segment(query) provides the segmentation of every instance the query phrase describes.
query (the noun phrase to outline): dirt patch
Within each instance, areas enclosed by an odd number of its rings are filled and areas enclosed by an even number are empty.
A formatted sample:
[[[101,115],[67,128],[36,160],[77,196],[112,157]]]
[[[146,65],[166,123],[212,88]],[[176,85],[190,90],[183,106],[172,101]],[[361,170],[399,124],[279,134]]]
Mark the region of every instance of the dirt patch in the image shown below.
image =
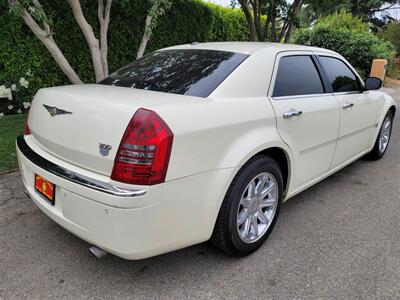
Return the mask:
[[[385,80],[384,85],[385,87],[394,88],[399,88],[400,86],[400,80],[393,79],[388,77],[386,77]]]
[[[34,209],[32,210],[21,210],[17,211],[12,215],[1,220],[0,223],[3,223],[3,225],[9,225],[9,224],[14,222],[20,218],[21,217],[33,215],[37,214],[39,211],[39,209]]]

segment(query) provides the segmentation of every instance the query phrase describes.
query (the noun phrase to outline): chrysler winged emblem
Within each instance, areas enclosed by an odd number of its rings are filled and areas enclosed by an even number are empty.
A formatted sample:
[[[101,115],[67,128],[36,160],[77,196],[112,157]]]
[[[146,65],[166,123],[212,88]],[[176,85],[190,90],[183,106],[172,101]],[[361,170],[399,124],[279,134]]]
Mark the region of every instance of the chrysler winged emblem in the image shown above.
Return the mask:
[[[108,152],[113,148],[109,145],[100,143],[99,146],[99,151],[102,156],[106,156],[110,153]]]
[[[45,108],[50,114],[53,117],[57,115],[70,114],[72,114],[73,113],[62,109],[60,109],[54,106],[49,106],[45,104],[42,105],[45,107]]]

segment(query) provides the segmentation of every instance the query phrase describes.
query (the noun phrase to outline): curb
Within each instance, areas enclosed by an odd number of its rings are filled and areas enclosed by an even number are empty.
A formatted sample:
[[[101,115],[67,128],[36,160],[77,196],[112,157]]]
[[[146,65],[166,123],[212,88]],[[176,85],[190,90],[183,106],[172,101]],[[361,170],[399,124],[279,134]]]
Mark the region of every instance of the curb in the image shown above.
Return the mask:
[[[0,176],[12,173],[17,172],[20,170],[18,169],[11,169],[13,170],[9,170],[0,172]]]

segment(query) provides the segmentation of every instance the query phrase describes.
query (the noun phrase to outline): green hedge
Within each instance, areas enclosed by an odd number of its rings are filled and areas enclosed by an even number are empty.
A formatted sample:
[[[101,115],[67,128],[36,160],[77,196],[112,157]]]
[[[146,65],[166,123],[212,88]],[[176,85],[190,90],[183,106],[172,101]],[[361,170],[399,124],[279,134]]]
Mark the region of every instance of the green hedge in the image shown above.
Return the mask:
[[[168,46],[196,41],[201,42],[213,41],[248,40],[248,30],[243,13],[238,9],[227,8],[197,0],[174,0],[172,8],[165,16],[161,17],[147,48],[147,52]],[[9,14],[6,1],[0,0],[0,85],[22,77],[30,68],[32,74],[30,78],[29,97],[42,87],[67,84],[69,83],[50,55],[20,18]],[[114,71],[134,59],[143,33],[145,20],[149,6],[149,1],[145,0],[125,1],[124,7],[119,0],[113,2],[109,32],[109,61],[110,71]],[[54,24],[54,38],[66,57],[84,82],[94,82],[94,74],[88,47],[66,1],[41,0],[44,9]],[[81,0],[85,16],[96,32],[98,32],[97,1]]]
[[[331,28],[331,27],[324,25],[318,25],[311,29],[303,29],[296,32],[293,38],[293,42],[297,44],[320,47],[336,51],[346,58],[360,73],[363,77],[367,77],[369,73],[373,59],[382,58],[387,59],[390,64],[392,62],[393,52],[393,45],[380,39],[373,34],[368,32],[354,32],[347,30]]]

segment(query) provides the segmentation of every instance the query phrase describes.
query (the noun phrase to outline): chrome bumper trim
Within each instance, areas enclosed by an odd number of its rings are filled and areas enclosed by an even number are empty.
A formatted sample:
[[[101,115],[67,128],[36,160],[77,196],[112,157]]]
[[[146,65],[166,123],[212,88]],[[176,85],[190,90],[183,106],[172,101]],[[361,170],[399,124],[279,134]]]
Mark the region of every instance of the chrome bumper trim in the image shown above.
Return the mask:
[[[30,148],[22,135],[17,138],[17,146],[23,155],[33,163],[39,167],[59,177],[77,184],[102,192],[115,196],[122,197],[137,197],[145,195],[147,192],[147,190],[131,190],[117,187],[109,183],[104,182],[94,179],[88,177],[66,169],[47,160],[39,155]]]

